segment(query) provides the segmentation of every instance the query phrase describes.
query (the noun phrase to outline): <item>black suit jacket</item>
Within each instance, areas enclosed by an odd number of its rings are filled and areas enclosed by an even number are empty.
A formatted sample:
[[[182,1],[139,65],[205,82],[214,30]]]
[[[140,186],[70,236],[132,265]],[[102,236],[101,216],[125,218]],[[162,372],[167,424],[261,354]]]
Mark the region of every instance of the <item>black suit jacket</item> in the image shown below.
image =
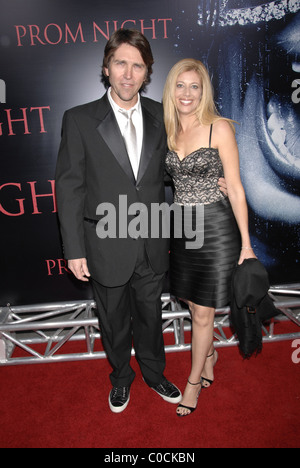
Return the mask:
[[[62,135],[56,170],[56,194],[65,258],[70,259],[86,257],[92,278],[106,286],[116,286],[126,283],[134,271],[138,247],[137,240],[129,236],[121,239],[117,230],[115,238],[100,239],[96,232],[96,225],[86,221],[84,218],[97,220],[101,217],[96,215],[97,206],[101,203],[109,203],[116,208],[117,219],[119,219],[119,195],[126,195],[127,206],[137,202],[143,203],[149,211],[152,203],[162,204],[165,200],[164,179],[164,162],[167,149],[162,108],[161,104],[141,96],[144,130],[143,143],[140,164],[137,180],[134,178],[127,152],[113,111],[106,94],[101,99],[66,111],[63,118]],[[144,242],[150,263],[156,273],[162,273],[168,269],[168,239],[147,237]],[[132,221],[132,217],[128,217],[128,224]]]

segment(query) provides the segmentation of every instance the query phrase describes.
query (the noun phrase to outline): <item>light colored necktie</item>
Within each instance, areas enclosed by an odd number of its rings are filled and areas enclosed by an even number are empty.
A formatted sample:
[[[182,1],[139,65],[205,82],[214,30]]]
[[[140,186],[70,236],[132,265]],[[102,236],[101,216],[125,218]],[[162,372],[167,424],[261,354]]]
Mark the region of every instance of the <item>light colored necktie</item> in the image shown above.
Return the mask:
[[[131,164],[135,178],[137,178],[138,168],[139,164],[138,151],[137,136],[136,129],[133,123],[132,119],[132,115],[135,109],[127,111],[122,109],[120,112],[127,117],[127,121],[124,132],[123,136]]]

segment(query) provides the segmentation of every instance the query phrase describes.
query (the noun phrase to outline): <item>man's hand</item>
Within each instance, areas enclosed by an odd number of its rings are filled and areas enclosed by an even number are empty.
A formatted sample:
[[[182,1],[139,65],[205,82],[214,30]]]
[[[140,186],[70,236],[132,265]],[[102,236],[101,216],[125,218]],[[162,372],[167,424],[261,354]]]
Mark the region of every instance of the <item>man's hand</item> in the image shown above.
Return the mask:
[[[77,259],[74,259],[68,260],[68,267],[72,272],[78,280],[85,281],[89,281],[88,277],[90,277],[90,274],[87,266],[87,262],[86,258],[81,258]]]
[[[228,196],[227,187],[225,179],[222,176],[220,179],[219,177],[218,184],[221,192],[223,192],[225,196]]]

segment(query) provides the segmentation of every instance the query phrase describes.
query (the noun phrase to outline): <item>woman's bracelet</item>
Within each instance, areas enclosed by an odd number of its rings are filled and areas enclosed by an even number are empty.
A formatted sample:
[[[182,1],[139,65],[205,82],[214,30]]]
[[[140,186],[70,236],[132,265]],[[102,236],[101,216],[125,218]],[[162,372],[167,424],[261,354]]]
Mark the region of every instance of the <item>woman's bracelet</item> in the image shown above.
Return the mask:
[[[253,248],[251,247],[243,247],[242,245],[241,249],[253,250]]]

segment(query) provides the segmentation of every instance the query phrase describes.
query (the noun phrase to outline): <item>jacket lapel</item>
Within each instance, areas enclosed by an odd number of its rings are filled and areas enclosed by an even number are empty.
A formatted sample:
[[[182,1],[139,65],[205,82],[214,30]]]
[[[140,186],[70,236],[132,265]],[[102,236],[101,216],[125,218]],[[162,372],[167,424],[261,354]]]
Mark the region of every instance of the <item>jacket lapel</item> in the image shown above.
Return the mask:
[[[132,183],[136,183],[124,141],[122,136],[116,119],[113,111],[110,105],[106,94],[101,100],[100,100],[96,115],[99,120],[101,120],[100,124],[97,126],[97,130],[124,171]]]
[[[152,157],[154,149],[156,145],[158,130],[160,123],[148,110],[143,103],[143,99],[141,99],[143,115],[143,142],[141,154],[138,174],[136,183],[138,184],[144,175],[146,171],[148,165]]]
[[[157,135],[159,134],[158,129],[161,124],[149,110],[145,106],[142,97],[141,99],[143,118],[143,141],[137,180],[135,179],[127,152],[126,147],[113,111],[111,107],[106,93],[99,102],[96,117],[101,123],[97,126],[97,130],[104,141],[130,180],[134,185],[138,184],[144,175],[153,154],[153,151],[156,145]]]

